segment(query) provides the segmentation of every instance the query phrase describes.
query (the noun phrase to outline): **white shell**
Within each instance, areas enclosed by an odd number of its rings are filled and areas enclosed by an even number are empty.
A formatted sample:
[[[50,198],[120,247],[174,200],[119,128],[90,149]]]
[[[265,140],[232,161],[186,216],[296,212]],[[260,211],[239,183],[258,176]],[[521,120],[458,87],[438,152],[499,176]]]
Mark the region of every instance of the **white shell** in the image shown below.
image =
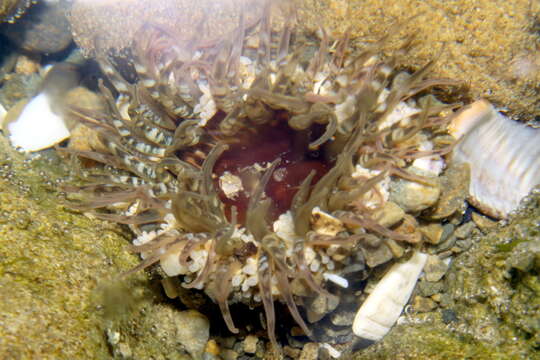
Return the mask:
[[[530,192],[534,186],[540,184],[540,130],[530,127],[507,118],[494,109],[492,105],[486,100],[479,100],[465,108],[453,119],[449,129],[452,135],[461,140],[454,150],[452,157],[453,161],[470,164],[471,174],[469,193],[471,202],[486,214],[498,218],[504,218],[519,205],[520,200]]]
[[[61,117],[52,112],[48,99],[45,93],[41,93],[34,98],[25,106],[17,120],[7,125],[10,141],[14,147],[18,147],[25,151],[29,152],[36,151],[48,148],[64,140],[69,137],[70,133]]]
[[[315,207],[312,211],[311,221],[313,228],[317,233],[326,235],[331,236],[336,236],[340,232],[344,230],[344,224],[340,220],[333,216],[323,211],[319,207]]]
[[[420,252],[415,252],[409,260],[403,263],[394,264],[391,268],[376,285],[368,297],[361,306],[356,315],[352,326],[354,334],[367,340],[377,341],[384,337],[395,323],[403,310],[409,299],[425,264],[427,259],[427,255]]]

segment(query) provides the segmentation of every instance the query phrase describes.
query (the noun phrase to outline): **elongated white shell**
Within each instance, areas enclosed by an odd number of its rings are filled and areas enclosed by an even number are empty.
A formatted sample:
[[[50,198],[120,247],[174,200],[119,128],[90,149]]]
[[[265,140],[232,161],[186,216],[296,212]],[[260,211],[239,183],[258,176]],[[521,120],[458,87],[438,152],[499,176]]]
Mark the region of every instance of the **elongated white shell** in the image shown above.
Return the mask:
[[[519,205],[520,200],[530,192],[534,186],[540,184],[540,130],[530,127],[507,118],[494,109],[492,105],[486,100],[479,100],[465,108],[454,118],[450,126],[450,131],[453,136],[461,140],[454,150],[452,157],[453,161],[470,164],[471,176],[469,189],[470,201],[482,211],[491,216],[498,218],[504,218]]]
[[[353,324],[353,330],[354,334],[367,340],[377,341],[384,337],[395,323],[403,310],[410,297],[425,264],[427,259],[427,255],[420,252],[415,252],[409,260],[403,263],[394,264],[378,283],[357,312]]]

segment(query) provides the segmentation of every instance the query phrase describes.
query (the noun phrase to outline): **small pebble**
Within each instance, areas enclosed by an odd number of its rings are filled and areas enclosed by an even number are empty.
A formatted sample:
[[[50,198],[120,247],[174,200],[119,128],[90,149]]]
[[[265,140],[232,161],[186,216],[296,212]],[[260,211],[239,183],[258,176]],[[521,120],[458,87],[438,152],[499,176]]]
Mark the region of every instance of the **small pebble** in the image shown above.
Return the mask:
[[[454,235],[459,239],[464,239],[468,237],[472,232],[475,227],[475,223],[473,222],[469,222],[460,226],[455,230]]]
[[[424,269],[426,280],[432,282],[436,282],[440,280],[445,274],[448,269],[448,265],[437,256],[435,255],[429,255],[425,265]]]
[[[432,300],[432,299],[425,297],[419,296],[415,296],[414,300],[413,301],[413,307],[416,311],[421,313],[424,312],[428,312],[433,310],[437,307],[437,303]]]
[[[257,349],[257,345],[258,339],[257,337],[252,335],[248,335],[244,340],[243,344],[244,346],[243,348],[245,353],[253,354],[255,353]]]
[[[228,349],[223,349],[225,350],[222,350],[220,355],[223,360],[235,360],[238,358],[238,354],[236,351]]]
[[[443,233],[443,226],[437,223],[427,224],[429,225],[420,226],[419,229],[422,234],[423,234],[425,239],[431,244],[437,244],[441,241]]]
[[[303,348],[300,355],[298,359],[301,360],[317,360],[318,358],[319,348],[319,344],[317,343],[307,343]]]
[[[481,214],[474,212],[473,211],[472,218],[473,222],[480,228],[480,230],[484,232],[496,226],[497,222],[493,220],[492,220],[485,216]]]
[[[283,351],[284,355],[289,357],[293,359],[298,359],[302,350],[298,349],[288,346],[283,347]]]
[[[207,342],[205,350],[206,353],[209,353],[215,356],[218,356],[220,353],[220,348],[216,341],[212,339]]]
[[[417,283],[417,288],[419,292],[422,296],[428,297],[438,293],[442,292],[444,285],[442,282],[430,282],[428,281],[422,280]]]

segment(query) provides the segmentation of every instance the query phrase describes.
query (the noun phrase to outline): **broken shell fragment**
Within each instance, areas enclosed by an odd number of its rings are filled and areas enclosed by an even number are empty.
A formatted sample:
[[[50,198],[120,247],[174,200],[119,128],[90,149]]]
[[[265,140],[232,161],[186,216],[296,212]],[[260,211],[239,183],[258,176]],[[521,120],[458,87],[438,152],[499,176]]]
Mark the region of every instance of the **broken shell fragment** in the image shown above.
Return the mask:
[[[407,261],[393,265],[390,269],[376,285],[356,314],[353,324],[353,330],[354,334],[362,338],[374,341],[382,339],[396,322],[402,311],[409,299],[425,264],[427,259],[427,255],[421,252],[415,252],[411,258]]]
[[[460,141],[453,151],[452,160],[458,163],[466,163],[470,165],[471,177],[469,188],[470,202],[487,215],[498,218],[504,218],[519,205],[520,200],[530,192],[534,186],[540,184],[540,130],[528,126],[509,119],[500,113],[486,100],[479,100],[470,105],[457,114],[449,126],[450,133]]]
[[[344,224],[340,220],[333,216],[321,210],[319,207],[315,207],[312,212],[311,222],[315,231],[320,234],[331,236],[336,236],[340,232],[344,230]]]

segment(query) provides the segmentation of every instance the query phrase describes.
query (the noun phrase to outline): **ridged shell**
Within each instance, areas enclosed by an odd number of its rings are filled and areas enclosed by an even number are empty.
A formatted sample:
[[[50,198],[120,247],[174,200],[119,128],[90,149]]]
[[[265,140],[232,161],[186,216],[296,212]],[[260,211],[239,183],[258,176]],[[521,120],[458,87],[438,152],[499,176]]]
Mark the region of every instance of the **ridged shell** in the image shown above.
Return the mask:
[[[455,117],[450,125],[450,133],[460,141],[453,151],[453,161],[469,164],[471,169],[471,178],[469,190],[471,203],[488,215],[498,218],[504,218],[519,205],[520,200],[529,193],[534,186],[540,184],[540,130],[509,119],[500,113],[486,100],[479,100],[466,107]]]

